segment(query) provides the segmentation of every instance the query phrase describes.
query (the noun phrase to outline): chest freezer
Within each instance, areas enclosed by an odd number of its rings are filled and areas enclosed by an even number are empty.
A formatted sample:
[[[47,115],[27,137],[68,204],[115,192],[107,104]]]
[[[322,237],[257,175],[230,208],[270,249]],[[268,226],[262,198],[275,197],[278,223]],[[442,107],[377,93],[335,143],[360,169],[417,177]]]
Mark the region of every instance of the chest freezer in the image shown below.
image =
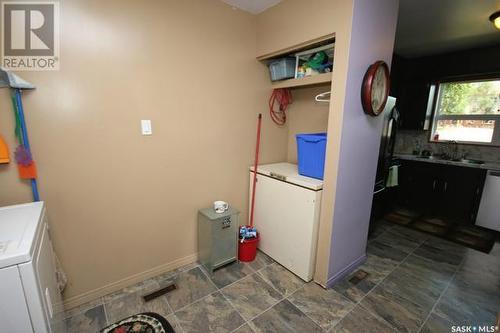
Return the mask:
[[[288,163],[277,163],[258,166],[257,171],[257,176],[254,218],[254,223],[260,234],[259,249],[302,279],[307,282],[312,280],[314,273],[319,224],[319,220],[323,181],[299,175],[297,165]],[[252,166],[250,172],[250,199],[252,196],[252,184],[254,171]]]

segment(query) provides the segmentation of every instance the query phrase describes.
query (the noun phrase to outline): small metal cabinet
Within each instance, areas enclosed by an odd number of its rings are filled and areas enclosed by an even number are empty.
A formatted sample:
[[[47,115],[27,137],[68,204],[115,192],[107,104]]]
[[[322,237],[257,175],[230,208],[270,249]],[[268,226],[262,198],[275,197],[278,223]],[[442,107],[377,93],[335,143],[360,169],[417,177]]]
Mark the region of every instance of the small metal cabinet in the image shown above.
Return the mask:
[[[220,214],[215,212],[213,208],[207,208],[199,210],[198,215],[198,241],[199,261],[211,275],[216,268],[217,268],[237,260],[238,252],[238,248],[237,244],[238,238],[238,229],[239,225],[238,220],[239,211],[231,207],[225,212]]]

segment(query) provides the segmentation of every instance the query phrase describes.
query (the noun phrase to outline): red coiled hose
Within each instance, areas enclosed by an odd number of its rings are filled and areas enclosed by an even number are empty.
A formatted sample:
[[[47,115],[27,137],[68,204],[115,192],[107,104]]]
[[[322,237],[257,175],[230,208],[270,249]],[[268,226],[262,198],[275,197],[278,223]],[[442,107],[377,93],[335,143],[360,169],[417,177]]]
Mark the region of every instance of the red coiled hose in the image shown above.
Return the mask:
[[[292,97],[290,89],[274,89],[269,100],[269,109],[271,118],[273,122],[280,126],[284,125],[286,122],[286,110],[288,105],[292,103]],[[276,102],[278,103],[279,109],[275,111],[274,107]]]

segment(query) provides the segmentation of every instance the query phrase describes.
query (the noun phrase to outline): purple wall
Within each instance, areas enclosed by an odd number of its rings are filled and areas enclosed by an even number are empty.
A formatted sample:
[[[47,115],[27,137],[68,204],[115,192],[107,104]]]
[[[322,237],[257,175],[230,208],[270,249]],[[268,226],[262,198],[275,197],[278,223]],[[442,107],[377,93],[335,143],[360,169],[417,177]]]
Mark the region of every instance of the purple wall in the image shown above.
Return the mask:
[[[367,238],[375,177],[377,165],[382,122],[382,117],[371,117],[364,114],[361,104],[360,93],[363,77],[369,65],[378,60],[384,60],[387,64],[391,63],[398,12],[398,0],[354,0],[353,24],[349,52],[349,63],[342,129],[339,165],[332,229],[332,235],[328,276],[328,284],[330,285],[356,267],[365,258]]]

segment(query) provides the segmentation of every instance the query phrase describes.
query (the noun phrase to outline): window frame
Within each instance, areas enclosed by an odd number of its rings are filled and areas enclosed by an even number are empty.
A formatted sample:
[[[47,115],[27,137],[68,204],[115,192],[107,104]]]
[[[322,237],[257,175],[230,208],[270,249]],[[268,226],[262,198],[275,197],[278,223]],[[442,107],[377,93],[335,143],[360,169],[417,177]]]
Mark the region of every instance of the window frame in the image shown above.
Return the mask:
[[[439,110],[438,110],[441,93],[441,84],[448,83],[463,83],[491,81],[496,81],[500,80],[500,75],[496,74],[497,75],[480,76],[442,80],[431,84],[429,100],[430,102],[432,99],[432,107],[428,108],[427,115],[430,116],[430,126],[426,126],[430,131],[429,142],[436,143],[444,143],[451,142],[448,140],[435,140],[434,137],[438,120],[494,120],[495,123],[491,142],[464,141],[460,140],[455,141],[460,144],[493,147],[500,147],[500,115],[479,115],[475,114],[455,115],[439,115]]]

